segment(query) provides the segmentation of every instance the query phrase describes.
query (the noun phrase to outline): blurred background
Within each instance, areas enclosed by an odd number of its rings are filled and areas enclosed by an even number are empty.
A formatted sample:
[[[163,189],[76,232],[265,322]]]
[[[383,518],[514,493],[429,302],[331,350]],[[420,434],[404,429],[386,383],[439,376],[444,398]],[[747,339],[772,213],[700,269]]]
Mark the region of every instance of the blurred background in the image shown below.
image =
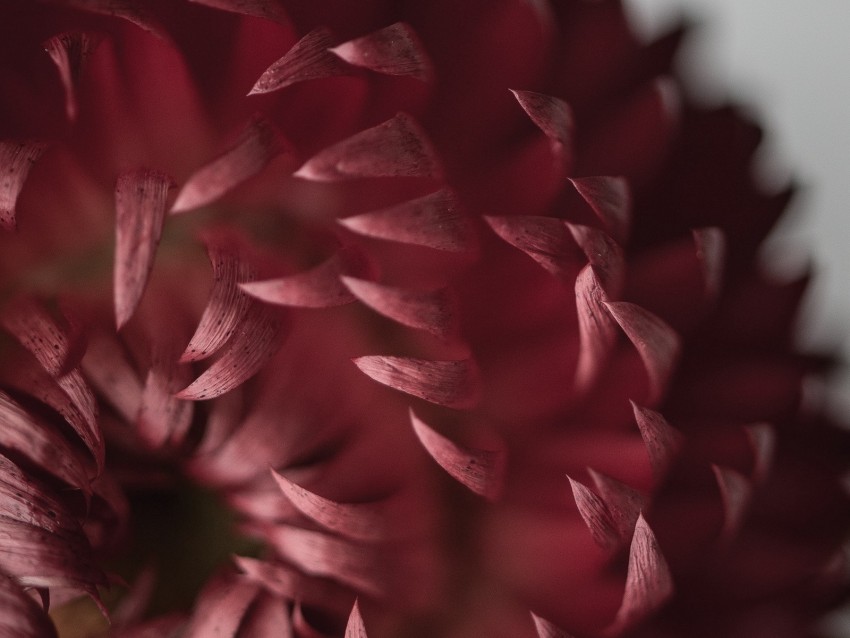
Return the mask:
[[[771,184],[780,184],[792,177],[802,188],[765,252],[766,263],[780,276],[793,276],[812,266],[815,276],[800,329],[801,344],[850,357],[850,36],[850,0],[626,0],[635,24],[641,32],[651,38],[685,17],[694,27],[678,63],[692,79],[690,89],[705,101],[716,102],[731,99],[746,106],[763,125],[768,136],[761,150],[759,171]],[[830,400],[833,409],[850,415],[850,368],[845,366],[835,381]]]

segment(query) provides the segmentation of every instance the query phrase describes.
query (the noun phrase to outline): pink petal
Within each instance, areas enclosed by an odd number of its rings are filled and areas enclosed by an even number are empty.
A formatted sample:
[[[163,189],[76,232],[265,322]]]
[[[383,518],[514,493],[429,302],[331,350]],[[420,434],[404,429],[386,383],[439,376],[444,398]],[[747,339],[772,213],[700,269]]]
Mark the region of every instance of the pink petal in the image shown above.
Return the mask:
[[[257,596],[239,630],[239,638],[294,638],[293,629],[288,607],[282,599],[264,592]]]
[[[363,253],[353,249],[346,249],[310,270],[294,275],[277,279],[240,284],[240,289],[251,296],[271,304],[307,308],[325,308],[343,305],[355,301],[355,297],[340,279],[345,274],[369,274],[371,269]]]
[[[447,473],[473,492],[491,501],[497,501],[503,488],[506,460],[504,451],[476,449],[461,446],[438,433],[426,424],[411,411],[410,416],[415,433],[426,450]]]
[[[617,338],[617,325],[607,307],[608,296],[592,266],[589,264],[580,271],[575,283],[576,305],[579,333],[579,351],[576,372],[576,387],[583,392],[593,384],[606,364]]]
[[[588,471],[593,481],[597,492],[605,503],[618,531],[620,539],[624,542],[633,535],[636,522],[642,510],[646,504],[646,499],[640,492],[622,482],[588,467]]]
[[[571,279],[581,262],[581,254],[577,248],[575,242],[563,220],[548,217],[528,216],[485,216],[485,220],[495,233],[505,241],[525,253],[553,275]]]
[[[622,249],[619,244],[603,231],[587,226],[567,223],[566,225],[575,241],[585,254],[594,270],[597,278],[609,298],[619,298],[625,277],[625,261]]]
[[[679,355],[681,346],[678,334],[667,324],[655,315],[637,305],[626,302],[607,302],[605,306],[626,334],[635,347],[642,359],[649,378],[650,386],[649,402],[654,403],[660,399],[665,389]]]
[[[173,447],[178,447],[182,444],[191,424],[193,415],[193,403],[176,398],[173,394],[191,381],[191,371],[190,366],[178,363],[175,348],[160,347],[153,354],[153,361],[147,376],[136,423],[136,428],[141,440],[152,449],[160,448],[168,444]]]
[[[0,635],[18,638],[57,638],[55,627],[41,607],[18,585],[11,579],[4,575],[0,575]]]
[[[775,454],[776,446],[776,431],[772,425],[765,423],[759,423],[744,427],[753,455],[753,468],[751,478],[756,484],[764,482],[769,474]]]
[[[458,319],[454,299],[446,289],[427,291],[412,290],[387,286],[364,280],[343,276],[340,280],[357,299],[377,312],[408,327],[424,330],[440,338],[446,338],[457,330]]]
[[[359,133],[321,151],[295,172],[295,176],[314,181],[337,181],[354,178],[401,177],[417,177],[437,179],[442,178],[442,172],[435,152],[426,138],[424,132],[410,115],[399,113],[390,120]]]
[[[357,358],[353,360],[359,369],[372,379],[387,386],[436,404],[459,409],[473,408],[479,403],[481,395],[481,382],[477,367],[471,359],[439,361],[401,357],[376,355]]]
[[[322,497],[299,486],[272,470],[273,476],[281,490],[298,511],[328,530],[336,532],[343,536],[362,541],[377,541],[386,539],[391,530],[387,529],[387,517],[383,507],[372,503],[343,504]]]
[[[253,280],[256,276],[255,268],[242,258],[240,247],[232,237],[211,237],[207,243],[208,256],[212,265],[214,281],[209,300],[193,336],[180,358],[181,362],[199,361],[213,355],[227,342],[243,319],[251,303],[251,299],[239,289],[238,284]]]
[[[72,122],[76,120],[78,109],[76,94],[76,86],[79,80],[83,68],[86,62],[100,42],[100,38],[94,34],[82,32],[66,32],[49,39],[44,44],[45,49],[57,67],[65,92],[67,118]]]
[[[399,22],[369,34],[363,37],[348,41],[329,50],[351,65],[365,68],[387,75],[410,76],[422,81],[429,81],[433,75],[433,69],[430,61],[416,34],[409,25]]]
[[[574,123],[572,112],[568,104],[559,98],[552,96],[530,91],[510,90],[520,105],[532,121],[550,140],[553,155],[561,166],[563,171],[566,172],[572,157],[573,127]]]
[[[19,143],[8,141],[0,141],[0,185],[0,227],[10,231],[16,229],[16,215],[15,206],[21,190],[32,166],[42,155],[46,149],[47,144],[36,142],[27,142]]]
[[[304,81],[349,74],[351,68],[328,50],[332,45],[331,34],[326,30],[321,28],[310,32],[300,40],[281,58],[272,64],[259,78],[248,95],[267,93]]]
[[[655,476],[660,479],[664,475],[683,445],[684,438],[682,434],[672,427],[660,413],[640,406],[633,401],[631,403],[637,424],[646,447]]]
[[[255,116],[241,132],[237,141],[221,155],[193,173],[181,189],[171,209],[172,214],[186,211],[210,204],[232,189],[260,172],[269,162],[285,148],[285,142],[273,125],[262,117]]]
[[[655,537],[644,518],[640,514],[636,524],[630,548],[628,569],[624,596],[612,627],[612,633],[618,633],[636,624],[657,610],[669,599],[673,592],[673,582],[667,563],[662,555]]]
[[[76,363],[68,361],[70,355],[75,354],[78,350],[70,341],[68,331],[59,325],[45,308],[34,300],[22,298],[5,307],[0,318],[3,328],[19,341],[38,361],[45,370],[53,377],[59,377],[74,367]]]
[[[257,585],[233,574],[224,574],[216,577],[205,586],[199,596],[188,627],[183,635],[184,638],[208,638],[212,636],[219,638],[236,638],[239,627],[249,607],[260,591]]]
[[[727,541],[737,532],[740,527],[748,505],[752,497],[753,487],[749,479],[733,469],[712,464],[712,469],[716,478],[722,499],[724,515],[724,521],[721,533],[721,538]]]
[[[536,629],[538,638],[573,638],[573,636],[567,632],[560,629],[550,622],[538,616],[532,612],[531,616]]]
[[[699,228],[692,231],[697,251],[697,257],[702,268],[707,296],[712,299],[719,294],[722,281],[726,251],[726,240],[725,235],[721,229],[716,227]]]
[[[284,10],[277,0],[191,0],[189,1],[209,7],[242,15],[261,18],[265,19],[285,25],[289,24],[289,18]]]
[[[244,319],[218,359],[200,376],[187,387],[175,395],[178,399],[199,400],[206,400],[214,398],[235,388],[251,377],[275,354],[282,342],[282,325],[276,313],[263,305],[256,303],[249,307]]]
[[[362,617],[360,613],[358,601],[355,600],[355,602],[350,614],[345,631],[344,638],[367,638],[367,635]]]
[[[116,247],[114,280],[116,320],[119,329],[130,319],[140,300],[148,280],[163,227],[167,193],[173,183],[170,177],[152,170],[141,169],[126,173],[119,177],[115,192],[117,213],[116,226]]]
[[[607,551],[612,551],[620,545],[621,539],[617,526],[608,508],[602,499],[581,483],[568,476],[576,505],[581,516],[588,528],[596,544]]]
[[[618,242],[623,243],[628,236],[631,222],[631,195],[629,185],[626,179],[622,177],[600,176],[579,178],[571,178],[570,181],[581,196],[589,205],[603,223],[605,227]]]
[[[366,236],[433,248],[438,250],[461,252],[469,248],[473,240],[473,233],[469,221],[462,211],[455,195],[448,190],[440,190],[425,196],[390,207],[338,220],[338,222],[353,232]]]
[[[88,348],[82,360],[82,368],[90,382],[127,423],[134,423],[140,407],[143,385],[120,345],[112,335],[100,334],[90,338]]]

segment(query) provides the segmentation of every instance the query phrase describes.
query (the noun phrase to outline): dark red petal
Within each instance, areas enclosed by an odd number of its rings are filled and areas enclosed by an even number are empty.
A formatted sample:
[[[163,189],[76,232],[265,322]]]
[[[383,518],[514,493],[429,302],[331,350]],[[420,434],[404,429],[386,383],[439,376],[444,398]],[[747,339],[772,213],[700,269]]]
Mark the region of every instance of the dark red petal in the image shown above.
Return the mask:
[[[283,8],[277,0],[190,0],[190,2],[246,16],[258,17],[279,23],[284,25],[289,24],[289,19]]]
[[[671,327],[655,315],[637,305],[626,302],[607,302],[605,306],[632,342],[642,359],[650,382],[649,402],[654,403],[660,399],[663,394],[680,352],[680,337]]]
[[[281,58],[272,64],[260,77],[248,95],[267,93],[278,90],[299,82],[341,75],[350,74],[350,67],[329,51],[332,41],[330,33],[326,30],[321,28],[310,32],[300,40]]]
[[[719,294],[722,281],[726,251],[726,240],[725,235],[721,229],[716,227],[709,227],[697,229],[692,231],[696,246],[697,254],[704,276],[706,293],[709,298],[714,298]]]
[[[141,169],[126,173],[119,177],[115,192],[117,216],[116,221],[116,247],[114,280],[116,320],[119,329],[130,319],[140,300],[147,283],[161,235],[165,216],[166,197],[173,181],[163,173],[146,169]]]
[[[244,317],[251,303],[250,298],[239,289],[238,284],[253,280],[256,275],[255,268],[243,258],[238,244],[229,237],[211,237],[207,242],[208,257],[212,265],[214,281],[209,300],[193,336],[180,358],[181,362],[199,361],[211,356],[224,346]]]
[[[56,533],[81,533],[79,523],[62,502],[54,497],[54,491],[45,486],[4,456],[0,454],[0,516],[13,520],[25,523]]]
[[[388,75],[410,76],[422,81],[429,81],[433,74],[432,65],[416,34],[409,25],[399,22],[359,38],[345,42],[329,50],[350,64]]]
[[[682,434],[672,427],[660,413],[640,406],[633,401],[631,403],[637,424],[647,449],[649,459],[656,477],[660,479],[665,473],[682,446],[684,438]]]
[[[550,622],[538,616],[532,612],[531,616],[537,632],[538,638],[573,638],[573,636],[567,632],[560,629]]]
[[[218,359],[198,378],[175,396],[179,399],[206,400],[214,398],[235,388],[254,375],[275,353],[281,344],[283,334],[281,322],[276,313],[270,309],[258,303],[254,303],[249,308],[242,322]]]
[[[87,350],[82,360],[82,369],[95,388],[128,424],[134,422],[141,404],[143,385],[118,342],[111,335],[99,334],[90,338]]]
[[[258,585],[234,574],[225,574],[215,578],[206,585],[199,596],[188,627],[182,638],[208,638],[212,636],[219,638],[236,638],[239,627],[249,607],[260,591]]]
[[[358,601],[355,600],[355,602],[350,614],[345,631],[344,638],[368,638],[367,635],[362,617],[360,613]]]
[[[399,113],[390,120],[359,133],[319,152],[294,173],[295,176],[314,181],[337,181],[355,178],[390,177],[417,177],[438,179],[442,177],[442,171],[435,152],[420,126],[407,113]]]
[[[387,286],[364,280],[343,276],[341,281],[357,299],[379,313],[404,325],[429,332],[437,337],[445,338],[456,331],[458,318],[453,297],[444,289],[429,291],[412,290]]]
[[[624,542],[632,537],[636,521],[646,503],[645,497],[638,491],[622,482],[588,467],[588,472],[594,482],[597,493],[601,496],[607,507],[617,528],[620,538]]]
[[[495,233],[505,241],[525,253],[552,274],[570,280],[583,260],[569,229],[562,220],[548,217],[528,216],[486,216],[485,220]]]
[[[724,540],[728,540],[735,535],[740,527],[748,505],[752,496],[753,486],[749,479],[733,469],[712,464],[712,469],[715,475],[720,492],[723,505],[724,519],[721,536]]]
[[[18,585],[5,575],[0,575],[0,635],[17,638],[57,638],[55,627],[41,607]]]
[[[576,387],[580,390],[584,390],[594,383],[602,369],[606,364],[617,338],[617,326],[606,305],[608,296],[591,264],[587,264],[580,272],[575,283],[576,304],[579,332],[579,351],[576,372]]]
[[[444,251],[459,252],[467,250],[473,241],[473,233],[469,221],[460,209],[460,205],[453,193],[446,190],[442,190],[391,207],[337,220],[341,224],[352,231],[367,236],[410,244],[424,246]]]
[[[772,425],[765,423],[759,423],[744,427],[753,455],[753,468],[751,477],[755,484],[762,483],[767,477],[770,472],[776,449],[776,431]]]
[[[45,49],[57,67],[65,92],[67,118],[72,122],[76,120],[78,109],[76,94],[76,87],[85,63],[100,42],[100,38],[94,34],[82,32],[66,32],[49,39],[44,44]]]
[[[45,143],[33,142],[18,143],[9,141],[0,141],[0,227],[12,231],[16,226],[16,214],[15,207],[17,199],[32,166],[41,156],[47,147]]]
[[[622,177],[600,176],[582,177],[569,179],[577,191],[603,223],[608,232],[620,243],[624,243],[628,236],[631,219],[631,195],[627,180]]]
[[[573,153],[573,117],[571,109],[567,103],[556,97],[530,91],[511,91],[523,109],[532,121],[550,140],[552,153],[561,168],[563,175],[567,172],[572,161]]]
[[[425,449],[448,474],[475,493],[491,501],[496,501],[502,493],[506,463],[506,456],[503,450],[491,450],[475,449],[459,445],[438,433],[420,419],[411,411],[410,416],[414,431]]]
[[[587,226],[567,223],[566,225],[575,241],[585,254],[607,296],[614,299],[619,298],[625,276],[625,262],[622,249],[619,244],[603,231]]]
[[[353,361],[361,371],[372,379],[389,387],[439,405],[460,409],[475,407],[480,402],[481,392],[481,382],[477,367],[471,359],[439,361],[402,357],[376,355],[357,358]]]
[[[180,213],[206,205],[216,200],[230,190],[257,174],[268,164],[270,160],[282,151],[286,145],[279,133],[271,123],[260,117],[254,117],[243,130],[236,143],[215,159],[193,173],[181,189],[171,209],[171,214]]]
[[[141,440],[153,450],[168,445],[180,447],[192,421],[194,403],[176,398],[173,394],[191,381],[191,368],[187,365],[181,364],[177,361],[176,348],[162,347],[154,351],[152,364],[147,376],[136,423],[138,433]]]
[[[93,13],[121,18],[130,22],[143,29],[166,39],[165,32],[155,18],[152,9],[140,0],[48,0],[51,4],[75,8]]]
[[[260,593],[256,598],[251,607],[239,630],[238,638],[294,638],[293,628],[288,607],[285,602],[276,596],[266,593]]]
[[[616,524],[608,508],[601,498],[581,483],[568,477],[578,511],[588,528],[595,542],[602,548],[608,551],[614,550],[621,544],[621,537]]]

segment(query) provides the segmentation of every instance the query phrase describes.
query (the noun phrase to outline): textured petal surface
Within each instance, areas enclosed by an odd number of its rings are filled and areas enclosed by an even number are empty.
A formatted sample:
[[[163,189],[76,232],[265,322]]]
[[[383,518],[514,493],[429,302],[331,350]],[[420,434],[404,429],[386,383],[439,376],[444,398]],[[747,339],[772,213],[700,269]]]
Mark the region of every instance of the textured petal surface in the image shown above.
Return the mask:
[[[0,227],[10,231],[16,227],[16,212],[15,208],[18,197],[33,164],[39,159],[46,149],[46,144],[35,142],[28,142],[18,143],[10,141],[0,141],[0,196]]]
[[[601,498],[583,484],[568,477],[576,505],[581,516],[591,533],[595,542],[602,548],[610,551],[619,546],[621,539],[617,526],[608,508]]]
[[[664,475],[683,445],[683,435],[673,428],[660,413],[640,406],[632,401],[632,407],[637,424],[645,444],[654,473],[659,479]]]
[[[381,73],[391,75],[410,76],[422,81],[429,81],[433,72],[430,61],[413,29],[405,23],[396,23],[357,39],[345,42],[329,50],[351,65],[369,69]]]
[[[76,93],[76,87],[85,64],[97,46],[100,42],[99,37],[91,33],[81,32],[66,32],[53,37],[44,43],[45,49],[57,67],[65,92],[65,106],[68,119],[72,121],[76,120],[78,112],[78,103]]]
[[[356,600],[348,620],[345,631],[344,638],[367,638],[367,635],[364,622],[360,612],[359,605]]]
[[[554,275],[566,278],[573,276],[581,262],[581,255],[571,234],[563,221],[555,218],[531,216],[511,216],[499,217],[489,216],[484,219],[495,233],[506,242],[522,251]]]
[[[573,636],[567,632],[560,629],[550,622],[540,617],[533,613],[531,613],[533,623],[537,632],[538,638],[573,638]]]
[[[570,181],[577,191],[603,223],[612,236],[620,242],[624,242],[628,236],[631,219],[631,195],[627,180],[622,177],[598,176],[581,178],[571,178]]]
[[[617,324],[609,311],[606,303],[608,296],[595,271],[591,265],[587,265],[581,271],[576,279],[575,288],[579,333],[579,352],[576,373],[576,385],[579,390],[584,390],[594,383],[607,362],[616,341],[617,333]]]
[[[192,2],[213,8],[231,12],[242,15],[263,18],[282,24],[288,24],[289,20],[285,11],[277,0],[189,0]]]

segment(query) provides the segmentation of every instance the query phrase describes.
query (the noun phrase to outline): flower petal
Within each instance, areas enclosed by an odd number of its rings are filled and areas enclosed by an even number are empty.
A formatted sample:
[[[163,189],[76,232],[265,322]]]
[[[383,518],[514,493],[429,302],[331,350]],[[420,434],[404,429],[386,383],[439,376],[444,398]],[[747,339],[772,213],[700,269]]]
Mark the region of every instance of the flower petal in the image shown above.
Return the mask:
[[[17,199],[32,166],[42,155],[47,148],[46,144],[38,142],[22,142],[0,141],[0,185],[0,229],[13,230],[16,226],[16,213],[15,208]]]
[[[55,533],[82,533],[78,522],[61,501],[54,497],[54,491],[35,479],[26,471],[4,456],[0,454],[0,516],[7,519],[22,522]]]
[[[168,38],[165,32],[155,18],[152,9],[139,0],[46,0],[52,4],[73,8],[97,14],[116,17],[126,20],[131,23],[162,38]]]
[[[306,162],[294,175],[311,181],[330,182],[356,178],[395,177],[417,177],[438,179],[442,177],[442,171],[435,152],[418,123],[406,113],[399,113],[391,119],[356,134],[321,151]]]
[[[471,408],[479,403],[481,395],[481,383],[477,367],[471,359],[439,361],[402,357],[376,355],[357,358],[352,360],[362,372],[374,380],[389,387],[439,405],[460,409]]]
[[[581,516],[588,528],[596,544],[607,551],[612,551],[620,545],[622,539],[616,524],[608,508],[602,499],[584,485],[568,476],[576,505]]]
[[[365,68],[388,75],[410,76],[422,81],[429,81],[433,75],[433,69],[430,61],[416,34],[410,26],[401,21],[362,37],[348,41],[330,49],[330,51],[352,65]]]
[[[206,638],[213,636],[220,638],[236,638],[239,627],[249,607],[260,592],[258,585],[233,574],[222,574],[212,579],[200,593],[189,624],[184,634],[184,638]]]
[[[633,401],[631,403],[638,428],[644,441],[655,476],[658,480],[664,475],[683,445],[684,438],[682,434],[671,426],[661,414],[652,410],[640,406]]]
[[[698,228],[692,231],[697,251],[697,257],[702,268],[707,296],[712,300],[719,294],[722,281],[726,251],[726,239],[722,229],[715,227]]]
[[[237,186],[260,172],[269,162],[286,147],[281,135],[270,122],[256,115],[245,127],[234,144],[218,157],[193,173],[181,189],[171,209],[171,214],[180,213],[209,204]]]
[[[575,283],[576,307],[579,332],[579,351],[575,378],[577,388],[583,392],[593,384],[604,367],[615,344],[617,335],[617,325],[607,307],[608,296],[591,264],[587,264],[580,272]]]
[[[539,638],[573,638],[573,636],[567,632],[558,628],[550,622],[538,616],[532,612],[531,615],[538,637]]]
[[[265,19],[285,25],[289,24],[289,18],[282,6],[279,4],[278,0],[189,0],[192,2],[213,8],[246,16],[257,17]]]
[[[360,613],[358,601],[356,599],[348,620],[345,631],[344,638],[367,638],[367,635],[362,617]]]
[[[46,613],[42,609],[22,588],[11,579],[4,575],[0,575],[0,631],[0,635],[21,638],[57,638],[56,630]]]
[[[618,242],[623,243],[627,239],[631,220],[631,197],[629,185],[626,179],[622,177],[602,176],[592,176],[581,178],[571,178],[570,181],[577,191],[603,223],[605,227]]]
[[[567,103],[557,97],[530,91],[510,90],[531,120],[549,139],[553,155],[562,167],[563,173],[566,173],[571,162],[573,151],[572,147],[574,122],[572,111]]]
[[[625,277],[625,263],[623,251],[619,244],[603,231],[588,226],[567,223],[566,225],[575,241],[585,254],[607,296],[614,299],[619,298]]]
[[[620,539],[624,542],[633,535],[636,522],[642,510],[646,504],[646,499],[640,492],[622,482],[588,467],[588,472],[592,479],[597,492],[605,503],[618,531]]]
[[[723,505],[724,519],[721,535],[721,539],[728,542],[737,532],[740,527],[752,496],[753,488],[752,484],[748,478],[733,469],[712,464],[712,469],[715,475],[720,492]]]
[[[751,477],[756,484],[764,482],[770,472],[776,449],[776,432],[773,426],[767,423],[759,423],[743,427],[753,453],[753,467]]]
[[[97,35],[84,32],[66,32],[53,37],[44,43],[45,49],[57,67],[65,91],[66,111],[67,117],[72,122],[76,120],[78,112],[78,105],[76,95],[76,86],[78,82],[83,68],[87,60],[101,41]]]
[[[16,300],[4,308],[0,321],[4,329],[8,332],[28,350],[48,373],[55,378],[63,375],[77,364],[68,358],[77,356],[80,349],[71,343],[69,332],[61,327],[45,308],[34,300],[22,298]]]
[[[98,334],[90,338],[87,350],[82,360],[82,367],[87,377],[95,388],[128,424],[134,422],[140,408],[143,385],[120,345],[112,335]]]
[[[173,183],[171,178],[162,173],[146,169],[141,169],[126,173],[119,177],[115,193],[117,217],[116,222],[116,246],[114,280],[116,321],[119,329],[130,319],[140,300],[147,283],[163,228],[167,193]]]
[[[332,45],[331,34],[326,30],[321,28],[310,32],[302,38],[281,58],[272,64],[259,78],[248,95],[267,93],[304,81],[349,74],[351,68],[328,50]]]
[[[415,433],[426,450],[447,473],[473,492],[491,501],[497,501],[503,488],[506,460],[505,451],[476,449],[459,445],[438,433],[420,419],[411,410],[410,417]]]
[[[157,449],[167,445],[179,448],[191,424],[193,415],[193,403],[175,397],[174,393],[192,380],[190,366],[178,363],[176,355],[177,350],[172,347],[162,346],[154,350],[152,364],[147,376],[136,423],[136,429],[142,441],[152,449]]]
[[[427,291],[412,290],[387,286],[356,278],[344,276],[340,280],[357,299],[377,312],[408,327],[424,330],[440,338],[445,338],[456,331],[458,320],[454,299],[446,289]]]
[[[460,252],[468,249],[473,241],[472,229],[468,219],[462,212],[456,196],[448,190],[442,190],[391,207],[337,220],[340,224],[352,231],[366,236],[433,248],[439,250]]]
[[[240,638],[294,638],[292,623],[288,608],[284,601],[277,597],[267,593],[260,593],[252,604],[247,615],[240,626],[238,634]]]
[[[553,275],[567,279],[571,279],[581,263],[581,255],[572,236],[563,220],[547,217],[516,215],[518,216],[485,216],[485,220],[495,233],[505,241],[525,253]]]

